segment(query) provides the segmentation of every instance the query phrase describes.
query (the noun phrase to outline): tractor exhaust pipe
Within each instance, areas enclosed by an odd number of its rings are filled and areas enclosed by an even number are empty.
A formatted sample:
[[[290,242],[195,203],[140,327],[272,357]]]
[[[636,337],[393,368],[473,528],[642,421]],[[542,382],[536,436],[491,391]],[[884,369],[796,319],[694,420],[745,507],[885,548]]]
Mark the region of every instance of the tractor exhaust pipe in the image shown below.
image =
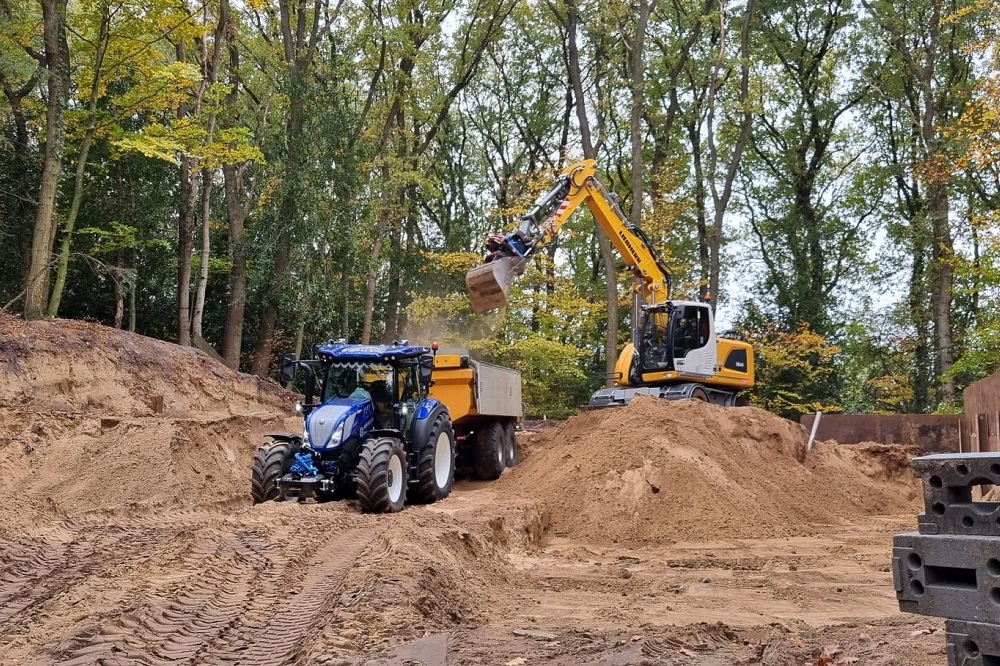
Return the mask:
[[[466,275],[466,284],[473,311],[477,313],[483,313],[503,308],[507,306],[509,290],[514,278],[522,274],[527,260],[519,256],[508,256],[493,260],[471,270]]]

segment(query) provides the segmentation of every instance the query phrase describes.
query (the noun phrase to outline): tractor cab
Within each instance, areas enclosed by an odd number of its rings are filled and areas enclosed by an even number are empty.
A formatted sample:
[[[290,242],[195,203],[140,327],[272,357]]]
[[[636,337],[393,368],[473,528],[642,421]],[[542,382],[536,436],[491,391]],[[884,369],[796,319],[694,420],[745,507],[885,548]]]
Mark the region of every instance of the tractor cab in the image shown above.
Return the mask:
[[[410,346],[405,340],[391,345],[354,345],[343,342],[334,342],[318,347],[318,359],[321,365],[318,378],[321,382],[321,404],[339,400],[370,401],[374,412],[374,429],[390,429],[406,432],[419,403],[427,397],[433,366],[432,350],[428,347]]]

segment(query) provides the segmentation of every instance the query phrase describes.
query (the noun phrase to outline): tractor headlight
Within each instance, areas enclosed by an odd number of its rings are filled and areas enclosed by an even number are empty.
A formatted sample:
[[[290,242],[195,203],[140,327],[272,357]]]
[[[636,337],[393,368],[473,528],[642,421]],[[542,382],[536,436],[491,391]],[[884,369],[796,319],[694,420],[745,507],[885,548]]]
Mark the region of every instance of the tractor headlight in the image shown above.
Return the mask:
[[[329,443],[328,448],[333,448],[338,446],[342,444],[345,432],[346,420],[337,428],[333,434]]]

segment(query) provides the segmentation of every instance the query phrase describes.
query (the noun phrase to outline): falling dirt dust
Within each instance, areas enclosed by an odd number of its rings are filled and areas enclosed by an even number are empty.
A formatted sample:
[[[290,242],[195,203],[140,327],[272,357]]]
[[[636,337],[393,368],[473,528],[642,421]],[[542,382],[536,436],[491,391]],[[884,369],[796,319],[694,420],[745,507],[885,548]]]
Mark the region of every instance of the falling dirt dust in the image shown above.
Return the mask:
[[[555,534],[598,542],[649,543],[678,540],[791,536],[815,533],[825,525],[844,525],[863,516],[910,513],[920,492],[915,480],[901,478],[898,471],[888,471],[880,462],[888,459],[869,447],[857,451],[829,442],[818,442],[807,452],[807,437],[799,425],[756,408],[723,408],[696,401],[665,401],[641,395],[625,407],[588,411],[569,420],[560,428],[537,434],[533,441],[534,455],[501,481],[501,487],[518,496],[539,500],[551,513]]]
[[[524,460],[495,483],[460,481],[448,500],[386,516],[363,515],[354,502],[250,504],[249,464],[263,433],[301,428],[289,409],[295,397],[268,380],[233,372],[198,351],[94,325],[60,320],[28,323],[0,315],[0,666],[150,663],[441,666],[459,664],[756,664],[802,666],[835,647],[849,664],[929,666],[943,662],[941,623],[897,613],[888,564],[890,535],[915,525],[917,487],[907,468],[911,451],[877,445],[850,448],[822,442],[807,454],[799,427],[756,410],[638,401],[627,408],[584,414],[561,425],[521,434]]]

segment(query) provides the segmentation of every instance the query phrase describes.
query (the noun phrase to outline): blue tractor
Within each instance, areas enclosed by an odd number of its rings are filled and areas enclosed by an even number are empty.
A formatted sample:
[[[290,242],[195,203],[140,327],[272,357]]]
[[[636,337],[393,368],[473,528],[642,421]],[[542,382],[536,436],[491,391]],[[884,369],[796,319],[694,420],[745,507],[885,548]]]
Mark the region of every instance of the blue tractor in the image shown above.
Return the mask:
[[[456,461],[455,434],[448,409],[441,401],[428,397],[436,348],[409,345],[406,341],[385,345],[359,345],[333,340],[318,348],[317,359],[297,361],[286,355],[282,369],[282,379],[290,381],[299,367],[305,371],[305,402],[300,407],[305,420],[303,434],[285,433],[269,435],[271,441],[258,449],[252,468],[251,493],[254,504],[277,499],[342,499],[356,497],[363,511],[373,513],[399,512],[406,502],[431,503],[449,496],[454,480]]]

